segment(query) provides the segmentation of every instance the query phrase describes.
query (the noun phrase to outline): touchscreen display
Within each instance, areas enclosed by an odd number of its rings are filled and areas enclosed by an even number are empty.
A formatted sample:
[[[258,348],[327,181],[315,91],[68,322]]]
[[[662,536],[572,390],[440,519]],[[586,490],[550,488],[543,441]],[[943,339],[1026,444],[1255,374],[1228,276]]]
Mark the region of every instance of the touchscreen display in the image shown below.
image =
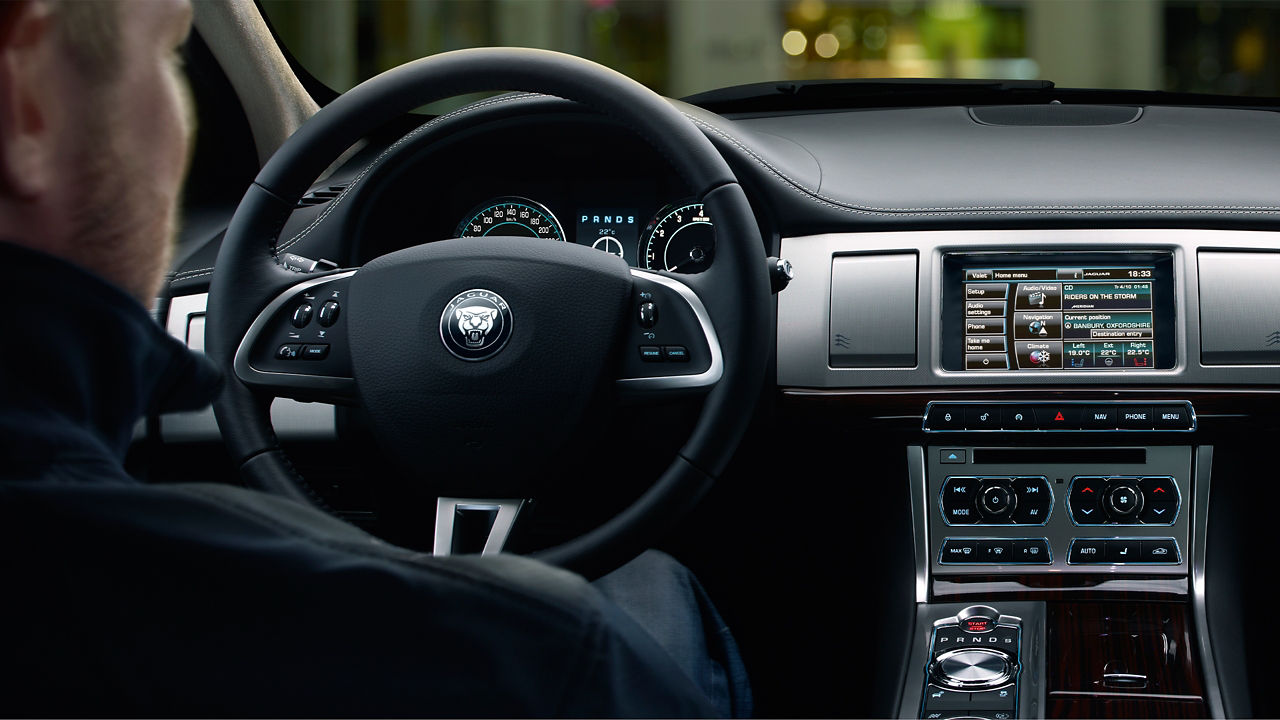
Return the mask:
[[[962,272],[964,370],[1061,370],[1156,369],[1157,345],[1170,339],[1157,337],[1158,319],[1156,298],[1160,276],[1153,265],[1081,267],[965,267]]]

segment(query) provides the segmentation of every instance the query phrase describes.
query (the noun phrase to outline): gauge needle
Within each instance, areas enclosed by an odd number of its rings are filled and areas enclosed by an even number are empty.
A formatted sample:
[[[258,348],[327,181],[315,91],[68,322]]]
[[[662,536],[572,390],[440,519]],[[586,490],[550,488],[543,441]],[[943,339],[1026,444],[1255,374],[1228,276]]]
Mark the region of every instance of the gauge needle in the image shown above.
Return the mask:
[[[685,260],[690,260],[697,264],[705,261],[706,255],[700,246],[695,246],[690,250],[688,258]],[[685,263],[681,263],[667,269],[670,272],[674,272]]]

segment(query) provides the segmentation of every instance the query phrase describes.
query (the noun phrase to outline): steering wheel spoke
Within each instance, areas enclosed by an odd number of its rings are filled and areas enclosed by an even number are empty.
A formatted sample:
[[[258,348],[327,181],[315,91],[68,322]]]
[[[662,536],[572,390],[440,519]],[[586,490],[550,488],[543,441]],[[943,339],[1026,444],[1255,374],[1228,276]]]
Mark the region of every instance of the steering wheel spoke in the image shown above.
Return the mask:
[[[356,388],[352,370],[347,319],[349,280],[357,271],[347,270],[307,278],[289,287],[274,298],[259,314],[246,333],[235,354],[234,367],[237,378],[257,391],[278,397],[352,404],[356,403]]]
[[[439,556],[458,554],[493,554],[503,551],[517,520],[528,501],[521,499],[484,499],[441,497],[437,501],[437,507],[433,554]]]
[[[710,315],[698,296],[686,283],[669,274],[632,268],[633,283],[632,304],[622,338],[621,360],[616,385],[621,398],[667,397],[673,394],[695,394],[709,392],[722,378],[724,366],[723,352]]]

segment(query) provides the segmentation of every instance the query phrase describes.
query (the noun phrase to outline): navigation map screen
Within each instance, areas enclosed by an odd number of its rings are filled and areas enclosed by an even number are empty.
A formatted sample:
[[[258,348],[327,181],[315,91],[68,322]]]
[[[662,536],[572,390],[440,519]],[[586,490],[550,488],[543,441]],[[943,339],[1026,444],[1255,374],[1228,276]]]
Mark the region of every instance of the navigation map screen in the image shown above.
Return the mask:
[[[947,363],[949,369],[976,371],[1097,370],[1148,370],[1173,366],[1172,309],[1172,284],[1167,263],[1154,258],[1148,263],[1081,262],[1069,264],[982,264],[982,256],[971,256],[953,270],[949,297],[960,296],[949,316],[961,329],[962,363]]]

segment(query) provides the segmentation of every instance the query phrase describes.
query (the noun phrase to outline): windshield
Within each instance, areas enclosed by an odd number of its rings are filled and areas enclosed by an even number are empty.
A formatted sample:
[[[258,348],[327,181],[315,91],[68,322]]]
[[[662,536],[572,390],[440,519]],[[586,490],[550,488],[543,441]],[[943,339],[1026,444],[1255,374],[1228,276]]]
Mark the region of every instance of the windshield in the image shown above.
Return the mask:
[[[1051,80],[1059,87],[1128,89],[1271,97],[1280,95],[1280,53],[1273,44],[1280,35],[1280,1],[1194,2],[1183,0],[887,0],[879,2],[808,0],[261,0],[266,14],[287,48],[311,74],[337,92],[405,61],[448,50],[484,46],[526,46],[564,51],[605,64],[671,98],[734,85],[779,80],[898,78]]]

